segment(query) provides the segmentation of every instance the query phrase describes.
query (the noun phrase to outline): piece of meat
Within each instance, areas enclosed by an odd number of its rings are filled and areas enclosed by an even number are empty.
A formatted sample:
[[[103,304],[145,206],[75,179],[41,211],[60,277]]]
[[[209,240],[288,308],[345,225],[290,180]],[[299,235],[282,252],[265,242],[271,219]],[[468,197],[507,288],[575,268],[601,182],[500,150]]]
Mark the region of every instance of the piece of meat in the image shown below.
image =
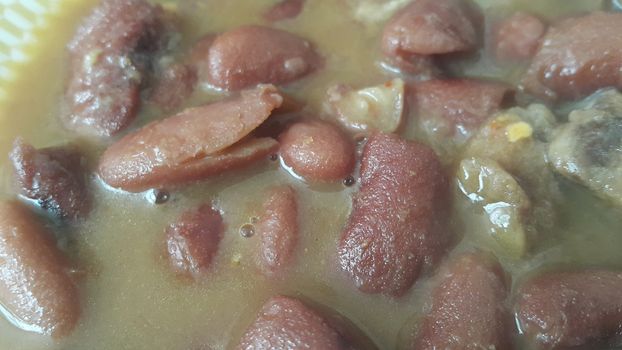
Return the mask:
[[[431,55],[470,51],[476,48],[478,41],[478,33],[477,22],[480,15],[474,4],[467,1],[455,0],[415,0],[394,15],[385,26],[382,36],[382,50],[385,55],[407,57],[411,55]]]
[[[323,60],[315,51],[310,42],[286,31],[255,25],[249,25],[234,29],[218,36],[211,45],[208,58],[209,64],[209,69],[206,82],[218,88],[226,90],[238,90],[261,83],[284,84],[298,79],[314,71],[321,66]]]
[[[171,29],[161,7],[142,0],[103,0],[83,22],[68,46],[70,57],[70,75],[65,94],[65,111],[61,118],[67,128],[87,135],[108,136],[113,135],[128,126],[134,119],[138,111],[140,100],[140,87],[143,76],[149,67],[150,56],[165,47],[166,35]]]
[[[463,153],[465,157],[474,157],[493,161],[514,178],[528,197],[530,210],[523,213],[522,224],[526,230],[527,246],[536,246],[539,239],[550,234],[557,221],[557,211],[556,204],[561,198],[561,193],[555,175],[549,165],[549,160],[545,153],[548,146],[546,132],[546,128],[552,128],[555,124],[555,118],[550,111],[541,105],[539,109],[532,105],[528,109],[512,108],[488,120],[481,128],[478,133],[471,138]],[[526,209],[526,205],[519,205],[516,209],[521,208]]]
[[[74,221],[85,217],[91,211],[91,197],[87,185],[87,176],[85,166],[85,159],[76,146],[69,145],[39,149],[34,148],[19,137],[14,143],[10,156],[17,182],[19,186],[21,195],[34,202],[43,209],[57,217],[64,220]]]
[[[380,293],[393,296],[400,296],[410,288],[424,268],[434,264],[443,252],[448,241],[442,222],[446,220],[448,183],[438,158],[430,148],[418,142],[404,140],[395,135],[377,133],[370,136],[364,148],[361,165],[360,189],[353,199],[352,212],[338,244],[338,263],[361,291],[368,293]]]
[[[292,125],[279,137],[280,145],[280,155],[285,165],[290,168],[297,175],[308,181],[314,182],[329,182],[342,180],[353,171],[355,163],[355,150],[354,145],[346,134],[328,122],[317,120],[310,120],[296,123]]]
[[[521,83],[523,89],[527,92],[542,98],[553,100],[575,100],[586,96],[603,87],[613,87],[622,88],[622,35],[622,13],[613,13],[595,12],[588,15],[563,20],[550,27],[543,39],[542,43]]]
[[[396,131],[401,125],[405,107],[404,84],[403,80],[397,78],[380,85],[368,87],[358,90],[352,90],[349,86],[338,85],[329,89],[328,94],[328,108],[346,128],[355,132],[363,132],[378,131],[391,133]]]
[[[569,122],[561,126],[557,130],[548,150],[548,155],[555,170],[559,173],[587,187],[597,195],[617,205],[622,207],[622,94],[614,90],[607,90],[598,93],[587,99],[592,101],[582,109],[574,110],[569,116]]]
[[[410,90],[410,108],[416,117],[421,130],[435,150],[444,156],[455,154],[492,114],[498,111],[512,96],[511,88],[505,84],[491,81],[471,79],[457,79],[439,80],[435,79],[414,84]]]
[[[414,350],[425,349],[462,349],[466,350],[497,349],[509,350],[513,348],[511,343],[512,321],[511,314],[505,304],[509,289],[506,283],[506,276],[500,264],[494,256],[481,252],[466,252],[452,259],[439,272],[439,281],[432,291],[429,311],[422,317],[410,347]]]
[[[283,296],[278,296],[270,299],[264,304],[257,317],[246,331],[236,349],[243,350],[268,349],[303,349],[344,350],[348,348],[336,330],[331,327],[323,317],[297,299]]]
[[[56,246],[53,236],[25,206],[16,201],[0,202],[0,305],[16,321],[12,323],[25,330],[58,338],[66,336],[76,327],[80,314],[80,300],[77,288],[67,273],[70,269],[68,262]]]
[[[266,10],[263,14],[263,18],[268,21],[275,22],[295,18],[301,13],[304,8],[305,0],[281,0]]]
[[[245,142],[239,142],[267,119],[275,108],[281,105],[283,97],[274,86],[262,85],[254,89],[244,91],[238,97],[195,108],[189,108],[174,116],[154,122],[135,132],[127,135],[108,148],[101,157],[99,167],[99,174],[106,183],[113,187],[135,192],[197,180],[219,173],[232,167],[246,164],[267,155],[277,147],[276,141],[267,138],[250,139]]]
[[[181,63],[174,63],[163,69],[155,79],[155,82],[150,93],[149,100],[158,107],[166,111],[170,111],[175,109],[181,105],[193,92],[197,78],[196,71],[188,65]]]
[[[184,276],[192,278],[196,280],[205,275],[209,270],[213,260],[217,253],[219,244],[224,232],[224,226],[221,213],[217,210],[213,208],[211,204],[204,204],[197,208],[186,211],[174,222],[166,229],[166,247],[170,264],[175,273]]]
[[[272,278],[282,276],[290,265],[292,265],[295,259],[295,252],[299,238],[298,210],[297,195],[294,189],[290,186],[279,186],[269,189],[267,197],[263,204],[263,210],[256,227],[256,231],[260,239],[257,263],[262,273],[266,276]]]
[[[525,281],[518,290],[515,305],[515,318],[520,331],[526,338],[539,344],[542,349],[565,349],[585,345],[593,345],[592,349],[599,348],[600,342],[610,340],[615,342],[612,346],[622,345],[618,337],[622,328],[622,273],[616,271],[596,270],[583,270],[579,271],[553,271],[542,273]]]
[[[494,27],[494,31],[492,40],[493,48],[493,52],[497,60],[502,62],[506,61],[511,62],[521,61],[530,59],[536,52],[540,43],[540,40],[546,31],[546,25],[537,17],[531,14],[519,11],[504,19]]]

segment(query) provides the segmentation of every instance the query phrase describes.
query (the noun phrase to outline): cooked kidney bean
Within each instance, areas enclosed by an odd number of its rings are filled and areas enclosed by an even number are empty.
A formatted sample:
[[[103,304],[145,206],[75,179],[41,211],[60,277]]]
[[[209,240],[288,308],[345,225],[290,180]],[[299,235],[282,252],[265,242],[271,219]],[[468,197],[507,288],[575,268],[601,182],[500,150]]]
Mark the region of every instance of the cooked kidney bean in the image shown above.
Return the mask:
[[[264,19],[273,22],[289,19],[297,17],[304,8],[305,0],[282,0],[269,8],[263,15]]]
[[[42,208],[62,219],[73,220],[85,217],[91,209],[91,197],[87,188],[86,170],[84,164],[84,158],[79,150],[74,146],[69,145],[65,146],[37,149],[18,138],[14,144],[10,156],[13,166],[16,179],[22,195],[35,202]]]
[[[297,299],[283,296],[277,296],[268,300],[263,306],[254,322],[249,326],[236,349],[315,349],[330,350],[335,349],[344,350],[348,348],[339,334],[327,322],[323,317]]]
[[[164,47],[165,33],[171,28],[166,24],[164,13],[160,6],[154,6],[143,0],[103,0],[81,25],[68,47],[70,52],[70,78],[65,94],[67,111],[63,114],[62,119],[67,128],[83,133],[102,136],[110,136],[120,131],[134,119],[137,112],[140,100],[139,96],[141,80],[149,63],[149,56]]]
[[[223,236],[224,226],[222,217],[220,212],[213,208],[211,204],[204,204],[197,208],[185,212],[173,223],[166,230],[166,245],[169,261],[174,271],[178,274],[197,279],[204,275],[209,269],[215,256],[218,251],[218,245]]]
[[[26,330],[59,338],[68,335],[75,327],[80,314],[80,301],[77,288],[68,275],[69,267],[68,262],[56,246],[53,236],[26,207],[16,201],[0,202],[0,304],[16,320],[15,325],[22,327]]]
[[[310,120],[296,123],[290,126],[279,138],[281,144],[280,153],[284,164],[292,169],[294,173],[309,181],[328,182],[342,180],[353,171],[355,163],[355,153],[354,146],[348,137],[336,127],[326,122],[317,120]]]
[[[358,288],[367,293],[380,293],[396,296],[404,294],[416,280],[423,268],[434,263],[442,252],[447,242],[446,235],[440,223],[444,218],[448,183],[437,156],[430,148],[420,143],[403,140],[394,135],[377,133],[371,136],[364,147],[361,168],[360,191],[354,196],[352,212],[340,240],[338,250],[338,260],[341,268],[351,277]]]
[[[189,57],[189,62],[191,66],[195,69],[197,76],[198,81],[204,82],[207,81],[210,69],[209,61],[208,59],[209,55],[209,51],[211,46],[218,35],[213,33],[210,33],[203,36],[196,41],[193,46],[190,52]]]
[[[382,49],[385,55],[407,57],[411,55],[429,55],[468,51],[476,47],[478,39],[477,21],[479,17],[478,10],[470,2],[457,0],[417,0],[412,2],[403,9],[397,12],[385,26],[382,39]]]
[[[202,179],[230,168],[246,164],[272,152],[276,146],[276,141],[264,138],[240,141],[268,118],[274,109],[281,105],[283,98],[274,86],[263,85],[251,90],[243,91],[239,97],[199,107],[187,109],[178,114],[160,121],[156,121],[133,133],[129,134],[108,148],[102,156],[99,166],[99,174],[104,181],[111,186],[129,191],[138,191]]]
[[[538,17],[524,12],[517,12],[502,20],[494,29],[493,38],[492,37],[494,56],[501,61],[516,61],[525,60],[531,58],[537,50],[541,37],[546,33],[546,26]]]
[[[584,270],[582,271],[553,271],[540,274],[525,281],[518,290],[515,305],[515,316],[521,332],[528,338],[538,343],[542,348],[551,349],[558,349],[593,344],[619,335],[622,324],[622,273],[618,272],[602,270]],[[615,346],[621,345],[618,339]]]
[[[417,118],[417,123],[428,141],[437,152],[447,159],[452,158],[473,134],[478,130],[482,123],[501,107],[510,96],[512,96],[509,86],[501,83],[472,79],[449,79],[447,80],[432,80],[415,84],[409,89],[410,93],[409,106]]]
[[[175,63],[161,70],[156,78],[149,97],[150,101],[162,109],[169,111],[174,109],[181,105],[192,93],[197,79],[196,71],[188,65],[181,63]]]
[[[472,79],[450,79],[446,80],[431,80],[415,84],[411,90],[413,98],[415,112],[420,119],[439,117],[452,124],[451,132],[459,132],[459,129],[470,129],[475,130],[493,113],[499,110],[511,91],[508,85],[496,82]]]
[[[467,350],[486,349],[512,349],[511,338],[511,315],[505,304],[509,289],[506,283],[504,271],[494,256],[481,252],[468,252],[460,255],[450,261],[440,270],[439,275],[440,282],[432,289],[430,310],[424,315],[418,325],[415,337],[409,348],[413,349],[463,349]]]
[[[240,27],[218,36],[211,45],[207,59],[209,63],[207,82],[213,86],[227,90],[238,90],[261,83],[284,84],[295,80],[317,69],[322,64],[322,59],[314,50],[310,42],[293,34],[281,30],[260,26],[251,25]]]
[[[613,87],[622,88],[622,35],[622,13],[611,13],[595,12],[585,16],[566,19],[550,27],[543,39],[542,43],[522,81],[522,87],[528,92],[543,98],[554,99],[576,99],[586,96],[600,88],[607,87]]]
[[[295,251],[298,241],[298,212],[297,195],[293,188],[289,186],[280,186],[271,189],[268,193],[266,201],[263,204],[263,211],[256,226],[260,241],[258,256],[258,265],[263,274],[269,277],[278,277],[293,263]]]

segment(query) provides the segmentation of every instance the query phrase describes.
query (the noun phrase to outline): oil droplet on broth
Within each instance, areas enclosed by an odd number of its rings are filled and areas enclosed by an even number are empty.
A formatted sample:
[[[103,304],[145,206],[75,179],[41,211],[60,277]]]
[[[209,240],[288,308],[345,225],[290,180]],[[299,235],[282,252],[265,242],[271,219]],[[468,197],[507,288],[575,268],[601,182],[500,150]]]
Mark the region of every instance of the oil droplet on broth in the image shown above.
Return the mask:
[[[241,236],[245,238],[249,238],[253,236],[255,233],[255,228],[253,224],[245,224],[241,226],[239,231]]]

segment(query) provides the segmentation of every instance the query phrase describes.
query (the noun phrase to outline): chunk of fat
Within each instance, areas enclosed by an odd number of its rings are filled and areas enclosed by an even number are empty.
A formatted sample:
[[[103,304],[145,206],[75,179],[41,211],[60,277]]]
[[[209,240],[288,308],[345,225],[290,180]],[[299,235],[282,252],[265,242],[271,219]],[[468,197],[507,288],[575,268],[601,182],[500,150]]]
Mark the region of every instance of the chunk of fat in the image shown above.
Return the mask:
[[[404,110],[404,93],[405,85],[403,80],[397,78],[382,84],[368,87],[357,90],[351,90],[350,88],[340,85],[333,87],[329,90],[329,109],[339,120],[344,126],[352,131],[356,131],[360,132],[373,130],[390,133],[395,131],[400,127]]]
[[[354,18],[358,21],[368,24],[375,24],[383,22],[387,20],[398,10],[410,2],[411,0],[349,0],[349,3],[352,8]]]

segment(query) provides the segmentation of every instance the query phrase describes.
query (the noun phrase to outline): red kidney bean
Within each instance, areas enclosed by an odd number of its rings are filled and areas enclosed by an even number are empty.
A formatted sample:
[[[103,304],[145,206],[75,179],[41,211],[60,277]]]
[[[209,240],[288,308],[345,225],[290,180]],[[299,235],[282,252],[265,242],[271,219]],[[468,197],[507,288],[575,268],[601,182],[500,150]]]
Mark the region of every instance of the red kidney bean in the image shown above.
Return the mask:
[[[259,218],[256,231],[260,238],[258,264],[263,274],[269,277],[280,277],[284,272],[293,262],[298,241],[298,212],[297,195],[293,188],[289,186],[279,186],[270,189],[266,200],[263,204],[263,211]]]
[[[428,118],[441,118],[452,124],[452,131],[456,131],[461,128],[473,131],[477,130],[482,123],[495,112],[501,108],[504,101],[511,93],[510,87],[502,83],[471,79],[451,79],[447,80],[430,80],[413,85],[412,92],[414,110],[420,120]]]
[[[563,20],[551,27],[542,39],[542,43],[522,81],[522,88],[527,92],[539,97],[553,100],[560,99],[572,100],[581,98],[603,87],[613,87],[622,88],[622,35],[622,13],[613,13],[595,12],[588,15]]]
[[[343,350],[347,348],[337,331],[330,326],[324,318],[300,301],[296,299],[283,296],[278,296],[272,298],[265,303],[254,322],[249,326],[236,349],[302,349]]]
[[[349,140],[348,136],[336,127],[326,122],[317,120],[310,120],[296,123],[290,126],[279,138],[281,144],[280,153],[284,164],[292,169],[294,173],[309,181],[325,182],[340,181],[352,172],[355,164],[355,152],[353,143]]]
[[[197,279],[204,275],[208,271],[217,252],[219,243],[223,236],[224,226],[222,217],[220,212],[216,210],[209,204],[205,204],[197,208],[186,211],[173,223],[166,230],[166,242],[168,257],[173,270],[177,273],[181,275]]]
[[[492,40],[493,42],[493,52],[498,61],[508,61],[512,62],[530,59],[537,51],[540,40],[546,31],[546,25],[536,16],[523,12],[517,12],[503,20],[495,26]]]
[[[80,314],[80,300],[76,286],[67,274],[70,268],[68,262],[56,246],[53,236],[26,207],[16,201],[0,202],[0,302],[5,310],[16,320],[15,324],[27,330],[59,338],[67,335],[76,327]]]
[[[466,1],[456,0],[415,0],[394,15],[385,26],[382,38],[382,49],[385,55],[407,57],[413,55],[429,55],[468,51],[475,49],[478,41],[478,36],[477,22],[480,16],[479,12],[474,5]]]
[[[304,8],[305,0],[282,0],[276,4],[272,6],[263,14],[263,18],[268,21],[273,22],[289,19],[295,18],[301,13]]]
[[[163,69],[156,78],[149,97],[150,101],[162,109],[168,111],[175,109],[183,103],[193,92],[197,78],[196,71],[190,66],[180,63],[175,63]]]
[[[13,165],[15,176],[19,185],[22,195],[35,202],[43,209],[62,219],[75,220],[85,217],[91,209],[91,197],[87,187],[86,170],[84,164],[85,159],[75,146],[67,145],[66,146],[37,149],[18,138],[14,144],[10,156]]]
[[[398,297],[405,293],[419,276],[423,268],[433,264],[442,253],[447,243],[447,237],[439,222],[448,220],[445,216],[448,183],[437,156],[429,147],[417,142],[404,140],[395,135],[377,133],[370,136],[364,148],[361,166],[360,191],[354,196],[352,212],[340,240],[338,250],[338,261],[342,270],[346,272],[360,290],[367,293],[381,293]]]
[[[515,317],[521,332],[528,338],[536,342],[544,349],[559,349],[599,343],[619,335],[622,323],[622,272],[599,270],[583,270],[581,271],[552,271],[540,274],[525,281],[518,290],[515,305]],[[616,346],[622,345],[618,340]]]
[[[99,173],[104,182],[111,186],[134,192],[198,180],[224,171],[231,168],[247,164],[274,151],[277,145],[276,141],[268,138],[241,140],[267,119],[275,108],[281,105],[283,97],[274,86],[263,85],[251,90],[243,91],[239,97],[199,107],[187,109],[176,115],[150,124],[139,130],[124,137],[108,148],[100,158]]]
[[[480,252],[468,252],[460,255],[448,262],[439,272],[439,282],[432,291],[430,310],[424,315],[419,323],[414,340],[411,344],[410,349],[512,349],[511,335],[512,331],[511,315],[505,304],[509,289],[503,269],[494,256]]]
[[[165,46],[166,33],[172,28],[166,22],[164,12],[160,6],[154,6],[143,0],[103,0],[84,21],[68,46],[70,54],[70,76],[65,95],[66,111],[61,118],[67,128],[86,134],[101,136],[109,136],[115,134],[129,125],[135,117],[140,103],[140,87],[142,76],[148,67],[150,56]]]
[[[322,59],[314,50],[310,42],[293,34],[281,30],[253,25],[240,27],[218,36],[211,45],[208,58],[209,66],[207,82],[215,87],[227,90],[238,90],[261,83],[283,84],[291,82],[316,70],[322,63]]]

